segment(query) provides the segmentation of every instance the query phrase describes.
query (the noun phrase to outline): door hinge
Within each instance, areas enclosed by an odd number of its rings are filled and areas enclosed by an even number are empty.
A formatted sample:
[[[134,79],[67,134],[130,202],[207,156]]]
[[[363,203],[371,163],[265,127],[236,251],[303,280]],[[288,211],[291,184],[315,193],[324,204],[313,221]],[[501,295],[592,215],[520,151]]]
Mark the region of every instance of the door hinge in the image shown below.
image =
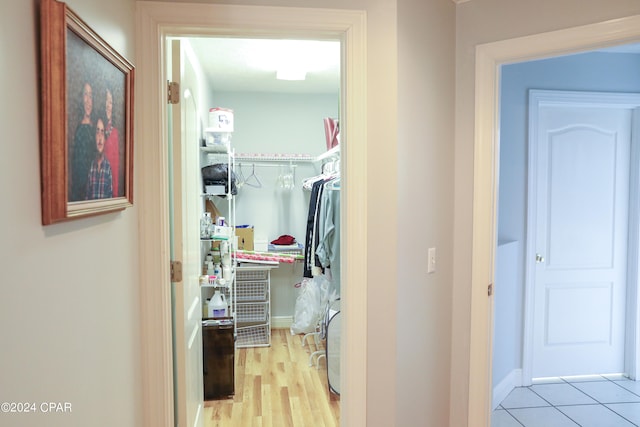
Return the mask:
[[[180,92],[179,83],[175,82],[167,81],[167,96],[168,94],[167,102],[170,104],[177,104],[179,103],[180,95],[179,97]]]
[[[170,270],[171,282],[181,282],[182,280],[182,262],[180,261],[171,261],[170,266]]]
[[[488,285],[488,296],[492,296],[493,294],[493,285],[492,283]]]

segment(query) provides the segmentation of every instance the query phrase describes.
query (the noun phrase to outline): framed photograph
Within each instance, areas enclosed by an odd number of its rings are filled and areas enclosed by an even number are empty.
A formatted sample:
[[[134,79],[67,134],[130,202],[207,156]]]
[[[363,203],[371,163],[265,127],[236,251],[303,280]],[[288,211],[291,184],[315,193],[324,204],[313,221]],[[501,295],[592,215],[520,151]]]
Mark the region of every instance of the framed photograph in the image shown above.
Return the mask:
[[[54,0],[41,0],[41,167],[42,225],[122,210],[133,205],[133,120],[134,66],[112,48],[69,8],[62,2]]]

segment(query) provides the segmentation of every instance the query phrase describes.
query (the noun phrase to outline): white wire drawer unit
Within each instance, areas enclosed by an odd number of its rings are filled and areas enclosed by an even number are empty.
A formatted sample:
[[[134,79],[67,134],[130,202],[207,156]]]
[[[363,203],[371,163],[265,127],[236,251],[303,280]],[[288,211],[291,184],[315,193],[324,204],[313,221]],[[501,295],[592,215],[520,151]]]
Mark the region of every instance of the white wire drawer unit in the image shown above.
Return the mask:
[[[271,346],[270,300],[270,272],[272,268],[277,268],[277,265],[265,265],[244,263],[236,269],[235,291],[237,332],[236,347],[254,347]]]

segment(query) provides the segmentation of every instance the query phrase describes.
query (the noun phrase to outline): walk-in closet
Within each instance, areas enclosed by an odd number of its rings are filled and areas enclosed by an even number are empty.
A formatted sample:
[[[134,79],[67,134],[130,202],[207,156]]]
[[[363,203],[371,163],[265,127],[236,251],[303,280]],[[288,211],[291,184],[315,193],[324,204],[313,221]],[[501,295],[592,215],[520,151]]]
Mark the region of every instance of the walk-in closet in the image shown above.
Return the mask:
[[[192,219],[205,227],[198,260],[202,266],[201,284],[205,426],[284,425],[340,426],[340,386],[341,296],[340,263],[341,154],[340,149],[340,42],[335,40],[285,40],[218,37],[182,40],[186,55],[201,71],[199,88],[206,88],[194,96],[200,122],[197,140],[202,188],[201,217]]]

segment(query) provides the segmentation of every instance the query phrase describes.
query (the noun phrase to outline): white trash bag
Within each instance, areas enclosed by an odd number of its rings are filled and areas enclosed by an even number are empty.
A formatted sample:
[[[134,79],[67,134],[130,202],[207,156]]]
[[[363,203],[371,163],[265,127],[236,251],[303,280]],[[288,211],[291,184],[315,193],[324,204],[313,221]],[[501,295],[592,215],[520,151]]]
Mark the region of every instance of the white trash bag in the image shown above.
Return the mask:
[[[304,334],[316,331],[316,327],[324,313],[323,308],[327,302],[322,302],[326,295],[326,284],[321,282],[326,282],[326,279],[311,278],[304,278],[300,286],[301,290],[296,300],[294,318],[290,329],[292,335],[300,334]]]

